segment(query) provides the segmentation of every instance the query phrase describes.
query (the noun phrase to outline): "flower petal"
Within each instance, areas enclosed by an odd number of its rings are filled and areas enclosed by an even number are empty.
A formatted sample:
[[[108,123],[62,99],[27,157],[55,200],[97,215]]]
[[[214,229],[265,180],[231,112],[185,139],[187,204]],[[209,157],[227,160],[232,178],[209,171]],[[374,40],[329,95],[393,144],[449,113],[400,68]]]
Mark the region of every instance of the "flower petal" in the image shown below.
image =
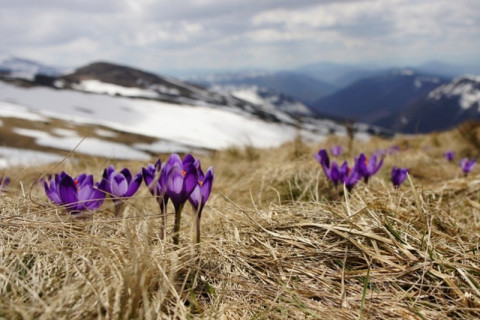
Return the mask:
[[[132,179],[132,175],[129,169],[127,168],[125,168],[121,170],[120,173],[126,178],[127,184],[131,184],[130,183]]]
[[[202,201],[202,196],[199,185],[197,185],[194,189],[192,193],[190,195],[189,200],[192,205],[193,206],[195,211],[198,211],[200,205]]]
[[[58,187],[58,191],[62,205],[67,205],[72,208],[72,205],[76,205],[78,202],[78,198],[77,189],[73,180],[69,175],[64,175],[62,179],[61,179]]]
[[[124,195],[126,197],[130,197],[134,195],[137,191],[143,179],[142,172],[140,171],[135,175],[131,181],[130,185],[129,185],[128,189]]]
[[[127,180],[123,174],[116,174],[111,177],[110,182],[112,194],[110,194],[114,197],[123,197],[126,192],[128,189],[128,185]]]
[[[185,202],[198,184],[198,177],[196,169],[193,164],[193,162],[187,165],[184,169],[185,175],[183,183],[182,190],[185,194]]]
[[[202,202],[205,203],[208,199],[210,195],[213,184],[214,175],[213,173],[213,169],[211,166],[208,170],[202,183],[201,190],[202,198]]]

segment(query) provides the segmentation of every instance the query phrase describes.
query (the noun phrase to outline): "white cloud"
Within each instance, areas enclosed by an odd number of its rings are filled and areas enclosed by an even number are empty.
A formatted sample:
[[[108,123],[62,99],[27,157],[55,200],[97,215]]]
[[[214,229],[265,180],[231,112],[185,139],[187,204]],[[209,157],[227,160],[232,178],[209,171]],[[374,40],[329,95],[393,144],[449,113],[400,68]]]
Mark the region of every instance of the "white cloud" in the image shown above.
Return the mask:
[[[167,0],[84,0],[60,1],[17,0],[4,3],[0,12],[0,33],[4,52],[36,59],[50,64],[75,65],[101,59],[106,59],[154,70],[182,68],[247,67],[287,67],[317,60],[334,60],[345,59],[349,61],[376,60],[387,60],[394,55],[408,54],[411,59],[426,59],[434,53],[445,59],[468,58],[473,61],[480,53],[480,1],[472,0],[455,1],[447,0],[377,0],[373,1],[263,0],[185,0],[177,3]],[[453,52],[457,48],[463,52]]]

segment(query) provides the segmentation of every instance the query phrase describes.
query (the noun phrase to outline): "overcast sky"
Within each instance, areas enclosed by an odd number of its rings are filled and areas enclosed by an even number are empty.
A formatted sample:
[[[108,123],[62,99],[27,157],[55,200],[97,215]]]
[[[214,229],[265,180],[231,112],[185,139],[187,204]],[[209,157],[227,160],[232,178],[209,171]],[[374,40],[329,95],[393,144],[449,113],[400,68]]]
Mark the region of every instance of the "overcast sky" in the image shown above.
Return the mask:
[[[345,63],[371,63],[396,66],[417,65],[432,59],[459,64],[477,64],[480,56],[480,0],[347,0],[343,1],[299,0],[0,0],[0,53],[33,59],[48,64],[75,67],[94,61],[103,60],[126,64],[158,72],[172,73],[176,70],[231,70],[251,68],[262,69],[287,69],[318,61],[327,61]]]

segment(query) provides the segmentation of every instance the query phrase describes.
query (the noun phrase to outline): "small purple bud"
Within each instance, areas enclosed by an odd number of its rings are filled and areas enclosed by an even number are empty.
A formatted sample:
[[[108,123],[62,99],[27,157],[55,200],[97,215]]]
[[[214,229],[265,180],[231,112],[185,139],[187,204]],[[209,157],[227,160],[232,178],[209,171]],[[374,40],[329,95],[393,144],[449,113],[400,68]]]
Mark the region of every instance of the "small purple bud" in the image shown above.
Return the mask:
[[[396,189],[397,188],[404,182],[404,181],[407,177],[407,176],[409,169],[407,168],[401,168],[393,167],[392,169],[391,176],[391,180]]]
[[[448,151],[444,153],[444,158],[445,156],[446,160],[450,162],[453,161],[453,160],[455,156],[455,152],[453,151]]]
[[[330,150],[332,155],[335,156],[340,156],[342,153],[342,147],[339,145],[337,145],[330,148]]]

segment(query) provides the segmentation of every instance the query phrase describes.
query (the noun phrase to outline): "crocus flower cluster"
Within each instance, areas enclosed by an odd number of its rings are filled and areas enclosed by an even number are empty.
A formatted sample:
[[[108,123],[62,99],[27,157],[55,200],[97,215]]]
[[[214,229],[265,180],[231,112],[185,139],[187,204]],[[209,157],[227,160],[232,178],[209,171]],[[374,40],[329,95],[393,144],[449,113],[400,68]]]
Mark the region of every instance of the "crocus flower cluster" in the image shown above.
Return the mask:
[[[476,160],[474,159],[469,160],[468,158],[462,158],[459,162],[459,164],[466,177],[468,174],[473,168],[475,166]]]
[[[162,163],[160,159],[154,164],[149,164],[133,176],[129,169],[125,168],[117,172],[113,166],[104,169],[101,181],[95,183],[92,175],[82,174],[74,178],[64,172],[43,180],[44,188],[49,199],[56,204],[63,207],[72,214],[76,214],[86,210],[96,210],[102,205],[106,196],[111,198],[115,206],[115,213],[119,214],[125,199],[135,195],[143,180],[151,193],[157,199],[162,217],[161,237],[165,239],[166,229],[166,210],[168,201],[171,200],[175,209],[175,217],[173,239],[174,244],[179,244],[179,237],[181,213],[186,202],[189,201],[194,209],[197,217],[196,222],[196,241],[200,242],[200,220],[203,209],[210,195],[213,183],[213,168],[209,168],[205,175],[201,168],[200,161],[189,154],[182,159],[176,154],[172,154],[166,163]]]
[[[383,163],[383,159],[377,162],[377,156],[373,156],[369,161],[363,153],[355,159],[353,168],[349,168],[347,160],[341,166],[334,161],[331,162],[326,149],[322,149],[314,156],[320,164],[327,178],[331,180],[336,187],[339,182],[345,185],[348,191],[351,191],[358,181],[362,178],[368,183],[369,178],[378,172]]]
[[[380,160],[378,154],[373,154],[369,159],[363,152],[357,157],[355,157],[353,168],[349,168],[347,161],[340,165],[334,161],[330,161],[327,151],[324,149],[320,149],[316,155],[315,153],[315,158],[321,165],[326,177],[336,186],[340,183],[344,184],[348,191],[351,191],[358,181],[363,178],[366,184],[369,180],[369,179],[379,171],[383,164],[383,156]],[[392,181],[395,187],[397,187],[405,180],[408,169],[396,168],[394,167],[392,174]],[[392,147],[391,150],[398,150],[397,147]]]
[[[213,168],[209,168],[205,175],[201,168],[200,161],[188,153],[183,160],[176,154],[172,154],[166,163],[162,164],[160,158],[154,165],[150,164],[145,168],[142,169],[144,180],[152,195],[156,197],[159,204],[160,210],[162,217],[162,228],[161,233],[163,238],[165,236],[166,224],[166,205],[170,199],[175,209],[175,215],[173,241],[177,245],[179,242],[179,237],[181,214],[184,206],[187,200],[191,203],[197,215],[196,224],[196,234],[195,238],[198,244],[200,240],[200,220],[203,209],[210,195],[213,182]]]

